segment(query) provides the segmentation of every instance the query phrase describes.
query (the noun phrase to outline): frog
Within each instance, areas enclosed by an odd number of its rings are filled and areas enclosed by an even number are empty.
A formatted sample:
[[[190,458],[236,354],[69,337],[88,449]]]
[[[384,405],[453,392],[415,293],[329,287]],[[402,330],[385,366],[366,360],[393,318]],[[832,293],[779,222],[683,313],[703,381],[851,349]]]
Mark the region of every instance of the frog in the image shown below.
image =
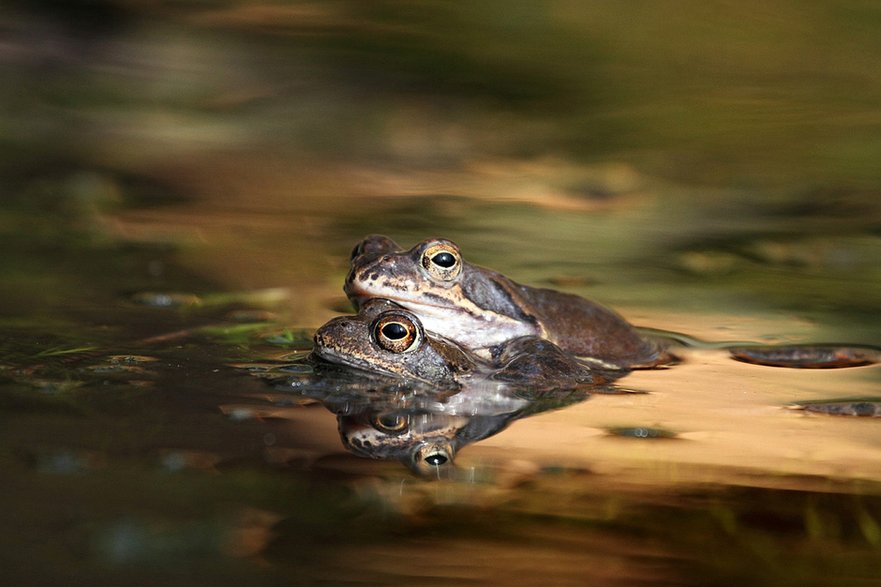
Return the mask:
[[[456,344],[435,335],[427,333],[418,317],[391,301],[376,298],[365,301],[361,306],[357,315],[338,316],[317,329],[313,338],[314,346],[312,355],[318,359],[368,372],[405,378],[413,381],[438,387],[458,388],[463,380],[477,368],[477,359]]]
[[[426,330],[446,338],[483,357],[497,358],[508,342],[526,337],[544,340],[603,369],[620,369],[657,368],[675,360],[657,341],[645,336],[616,312],[596,302],[565,292],[521,284],[496,271],[466,262],[458,245],[446,238],[429,238],[408,249],[401,248],[393,239],[383,235],[369,235],[352,250],[350,269],[345,280],[344,290],[356,309],[372,298],[383,298],[398,304],[419,317]]]
[[[491,357],[486,360],[454,342],[427,330],[417,315],[394,302],[380,298],[372,298],[361,303],[359,313],[332,318],[315,332],[312,355],[317,359],[373,373],[402,378],[442,389],[459,389],[465,386],[474,387],[488,382],[517,384],[533,389],[570,388],[582,385],[605,383],[610,379],[549,341],[533,336],[519,337],[496,346]]]
[[[339,433],[344,446],[354,454],[368,458],[398,460],[418,475],[435,477],[448,474],[461,447],[500,432],[516,419],[583,401],[611,380],[546,340],[535,337],[520,337],[500,346],[494,359],[488,360],[477,357],[453,342],[426,331],[417,315],[388,300],[373,298],[363,303],[358,314],[334,317],[315,332],[311,362],[320,381],[304,388],[300,376],[282,385],[309,393],[337,415]],[[339,367],[362,373],[353,379],[340,377]],[[414,384],[389,383],[381,377]],[[323,385],[328,378],[337,383]]]

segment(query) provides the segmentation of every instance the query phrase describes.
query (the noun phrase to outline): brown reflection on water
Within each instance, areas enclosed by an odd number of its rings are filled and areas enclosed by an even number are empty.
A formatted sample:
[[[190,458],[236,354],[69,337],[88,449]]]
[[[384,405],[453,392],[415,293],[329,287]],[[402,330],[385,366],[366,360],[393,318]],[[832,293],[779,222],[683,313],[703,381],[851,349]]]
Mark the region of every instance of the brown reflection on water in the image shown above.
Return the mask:
[[[516,427],[486,441],[481,446],[499,459],[508,454],[541,462],[586,467],[596,472],[663,485],[702,481],[735,482],[744,475],[819,475],[833,478],[881,480],[881,429],[874,421],[849,418],[831,418],[788,410],[787,403],[802,401],[867,396],[877,392],[879,369],[815,373],[753,366],[733,362],[724,351],[695,351],[687,356],[685,363],[661,372],[636,372],[623,381],[622,385],[649,392],[645,395],[595,396],[589,403],[525,420]],[[616,438],[607,431],[621,426],[659,428],[675,433],[675,439]]]

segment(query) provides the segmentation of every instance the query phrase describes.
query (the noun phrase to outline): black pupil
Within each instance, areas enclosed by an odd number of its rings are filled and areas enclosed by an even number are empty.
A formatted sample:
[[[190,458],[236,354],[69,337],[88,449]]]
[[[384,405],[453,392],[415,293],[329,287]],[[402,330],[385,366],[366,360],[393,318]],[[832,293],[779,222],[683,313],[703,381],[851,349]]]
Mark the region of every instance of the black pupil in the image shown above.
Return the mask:
[[[391,340],[399,340],[405,338],[408,334],[408,330],[404,325],[394,322],[384,325],[381,329],[382,334],[387,338]]]
[[[438,466],[442,465],[446,463],[448,459],[444,455],[440,454],[433,454],[428,456],[424,459],[426,463],[432,466]]]
[[[435,255],[431,258],[432,262],[437,265],[444,268],[450,268],[454,266],[456,262],[455,257],[451,253],[447,252],[440,252]]]

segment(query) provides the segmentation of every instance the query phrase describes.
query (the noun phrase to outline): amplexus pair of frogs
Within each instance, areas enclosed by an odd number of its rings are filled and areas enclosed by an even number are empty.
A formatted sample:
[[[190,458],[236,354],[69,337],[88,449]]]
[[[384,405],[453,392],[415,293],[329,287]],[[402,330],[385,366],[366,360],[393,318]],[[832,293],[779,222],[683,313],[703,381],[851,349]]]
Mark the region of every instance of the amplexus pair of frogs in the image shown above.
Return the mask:
[[[494,271],[467,263],[456,244],[446,239],[428,239],[406,250],[387,237],[373,234],[354,248],[344,289],[359,314],[334,318],[315,332],[315,354],[322,359],[368,371],[392,375],[449,388],[465,385],[476,377],[543,388],[566,387],[604,379],[595,368],[605,371],[655,367],[669,360],[657,343],[644,337],[616,313],[584,298],[561,292],[522,285]]]

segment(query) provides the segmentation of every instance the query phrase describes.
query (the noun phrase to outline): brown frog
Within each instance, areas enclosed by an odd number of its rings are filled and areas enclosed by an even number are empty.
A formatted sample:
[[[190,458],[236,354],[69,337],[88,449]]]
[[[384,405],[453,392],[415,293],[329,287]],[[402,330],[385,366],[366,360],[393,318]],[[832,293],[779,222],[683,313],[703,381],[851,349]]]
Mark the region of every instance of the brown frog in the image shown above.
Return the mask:
[[[431,385],[436,388],[457,389],[463,386],[492,390],[493,384],[506,383],[517,384],[532,390],[559,388],[573,388],[584,384],[605,383],[610,378],[592,371],[588,366],[549,341],[535,337],[520,337],[495,346],[492,360],[485,360],[464,349],[455,343],[426,330],[421,321],[415,314],[388,300],[372,298],[362,303],[358,315],[334,318],[317,330],[314,336],[313,355],[319,359],[369,372],[399,377]]]
[[[332,319],[317,330],[314,336],[313,355],[330,362],[371,372],[402,377],[440,387],[457,387],[464,377],[469,376],[477,366],[475,358],[457,345],[426,333],[420,321],[414,314],[387,300],[372,299],[363,302],[357,316],[342,316]]]
[[[618,369],[655,367],[671,359],[654,341],[640,335],[629,323],[616,313],[598,304],[575,295],[520,284],[497,272],[465,262],[457,245],[451,241],[440,238],[426,240],[405,251],[387,236],[371,235],[353,249],[351,267],[343,289],[357,308],[372,298],[384,298],[395,302],[418,316],[426,330],[435,333],[485,357],[498,355],[499,345],[523,336],[542,338],[603,368]]]

